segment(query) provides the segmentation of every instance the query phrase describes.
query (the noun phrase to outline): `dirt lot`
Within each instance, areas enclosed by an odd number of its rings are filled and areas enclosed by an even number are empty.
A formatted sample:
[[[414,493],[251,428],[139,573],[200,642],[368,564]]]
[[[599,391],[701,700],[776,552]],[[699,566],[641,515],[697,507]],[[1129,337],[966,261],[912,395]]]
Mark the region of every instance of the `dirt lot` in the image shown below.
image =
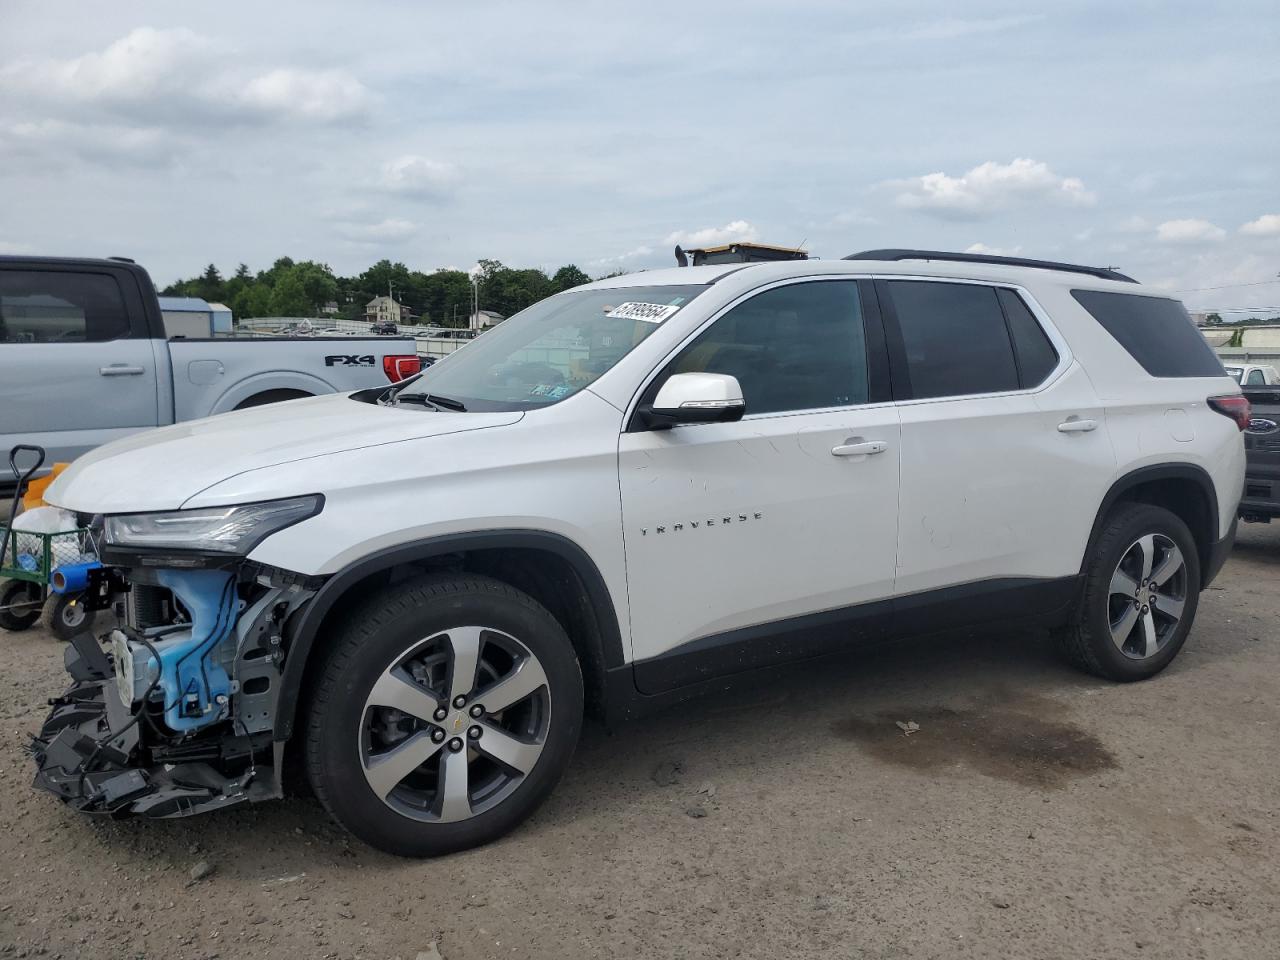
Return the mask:
[[[44,697],[61,690],[61,646],[39,631],[0,635],[0,957],[436,957],[742,957],[1259,958],[1276,956],[1280,939],[1280,743],[1280,527],[1245,527],[1232,561],[1203,601],[1196,630],[1176,663],[1155,681],[1127,687],[1098,682],[1059,665],[1042,636],[1024,635],[930,642],[801,667],[730,697],[700,702],[615,734],[589,728],[567,780],[532,822],[498,845],[435,862],[403,862],[348,841],[312,800],[299,799],[185,821],[104,823],[77,816],[31,790],[24,740],[45,715]],[[201,860],[215,871],[194,884],[188,872]]]

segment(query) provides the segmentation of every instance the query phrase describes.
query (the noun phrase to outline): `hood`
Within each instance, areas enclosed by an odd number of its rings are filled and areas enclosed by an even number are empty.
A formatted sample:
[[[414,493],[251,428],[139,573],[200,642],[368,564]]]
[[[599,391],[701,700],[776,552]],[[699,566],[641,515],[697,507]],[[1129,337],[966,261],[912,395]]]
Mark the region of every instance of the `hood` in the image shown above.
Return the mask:
[[[341,452],[514,423],[521,419],[522,412],[437,412],[419,407],[390,408],[354,400],[347,393],[304,399],[263,406],[143,432],[103,445],[75,461],[49,488],[44,497],[51,504],[84,513],[119,513],[178,509],[196,493],[235,475],[266,467]],[[296,490],[297,495],[324,491],[319,477],[314,488]]]

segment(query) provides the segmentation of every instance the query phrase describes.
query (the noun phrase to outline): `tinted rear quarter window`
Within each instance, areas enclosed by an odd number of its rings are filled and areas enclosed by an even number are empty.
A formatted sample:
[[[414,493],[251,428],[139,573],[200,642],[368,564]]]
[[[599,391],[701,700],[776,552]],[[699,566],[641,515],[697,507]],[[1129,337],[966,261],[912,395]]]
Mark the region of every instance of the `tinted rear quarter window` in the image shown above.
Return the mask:
[[[998,295],[1007,320],[1017,359],[1022,386],[1028,388],[1039,386],[1057,366],[1058,354],[1041,326],[1019,295],[1012,290],[1000,289]]]
[[[1213,377],[1226,375],[1223,366],[1194,325],[1180,301],[1159,297],[1074,289],[1071,294],[1127,352],[1152,376],[1165,378],[1182,377]]]
[[[972,395],[1017,390],[1020,384],[1008,328],[993,286],[925,281],[888,281],[902,337],[913,396],[919,398]]]

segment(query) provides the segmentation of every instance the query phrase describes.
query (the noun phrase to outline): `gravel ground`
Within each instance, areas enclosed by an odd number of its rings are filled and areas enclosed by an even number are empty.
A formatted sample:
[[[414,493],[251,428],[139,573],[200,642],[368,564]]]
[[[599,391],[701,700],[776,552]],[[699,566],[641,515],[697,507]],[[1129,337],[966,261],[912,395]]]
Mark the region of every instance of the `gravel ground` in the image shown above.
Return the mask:
[[[589,727],[567,779],[532,821],[498,845],[432,862],[399,861],[348,840],[313,800],[296,799],[182,821],[105,823],[78,816],[32,790],[24,741],[45,715],[44,698],[62,690],[61,647],[42,631],[0,635],[0,957],[341,958],[623,957],[1256,958],[1275,956],[1280,937],[1280,820],[1277,816],[1280,703],[1280,527],[1244,527],[1235,554],[1216,585],[1203,596],[1197,627],[1175,665],[1151,683],[1125,686],[1100,682],[1059,665],[1043,636],[1028,633],[930,641],[802,666],[728,696],[706,699],[612,734]],[[193,882],[200,862],[213,872]]]

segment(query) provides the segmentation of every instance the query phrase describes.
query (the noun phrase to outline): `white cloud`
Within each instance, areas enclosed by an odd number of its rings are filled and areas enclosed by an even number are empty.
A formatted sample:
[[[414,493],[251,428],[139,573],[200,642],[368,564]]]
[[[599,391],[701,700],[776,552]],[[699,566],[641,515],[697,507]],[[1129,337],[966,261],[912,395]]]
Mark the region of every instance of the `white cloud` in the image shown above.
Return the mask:
[[[851,210],[838,213],[833,217],[831,223],[835,226],[870,226],[879,225],[880,221],[876,217],[868,215],[858,210]]]
[[[1092,205],[1097,199],[1079,178],[1058,176],[1045,163],[1018,157],[1008,164],[988,160],[956,178],[940,171],[888,184],[900,190],[896,197],[896,205],[949,219],[975,219],[1020,203],[1052,202],[1072,206]]]
[[[758,229],[746,220],[734,220],[722,227],[709,227],[691,231],[676,231],[669,234],[663,242],[668,245],[679,245],[683,247],[698,248],[734,242],[758,240],[759,234]]]
[[[65,59],[18,60],[0,70],[0,91],[46,107],[82,118],[87,114],[100,123],[104,109],[149,125],[193,126],[218,121],[258,121],[275,118],[324,123],[353,120],[367,114],[373,100],[369,91],[355,76],[343,69],[305,69],[282,66],[255,73],[245,67],[243,56],[186,28],[166,29],[139,27],[100,50]]]
[[[371,96],[363,84],[347,71],[338,69],[310,70],[291,68],[278,68],[248,81],[239,96],[239,102],[264,114],[273,114],[326,123],[357,118],[366,113],[371,103]]]
[[[630,261],[652,256],[654,252],[652,247],[643,244],[624,253],[613,256],[600,258],[590,261],[588,266],[599,267],[618,266]]]
[[[159,30],[149,27],[139,27],[102,50],[63,60],[19,61],[0,72],[0,78],[6,85],[21,86],[46,98],[90,103],[105,102],[127,103],[169,93],[171,85],[185,73],[202,73],[214,49],[209,42],[188,29]]]
[[[1116,225],[1116,230],[1121,233],[1132,234],[1146,233],[1151,228],[1151,224],[1144,218],[1138,215],[1133,215]]]
[[[387,218],[377,223],[339,223],[336,228],[340,236],[352,242],[373,244],[402,241],[418,233],[418,226],[407,220],[395,218]]]
[[[1221,241],[1225,236],[1225,230],[1204,219],[1191,218],[1166,221],[1156,227],[1156,239],[1162,243],[1189,244]]]
[[[964,252],[978,254],[993,256],[1016,256],[1022,249],[1021,245],[1010,247],[1000,247],[990,246],[981,242],[975,242],[966,248]]]
[[[382,164],[379,186],[388,191],[418,198],[436,198],[444,194],[458,179],[457,169],[451,164],[434,160],[418,155],[405,155]]]
[[[1255,236],[1271,236],[1280,235],[1280,214],[1264,214],[1256,219],[1242,225],[1239,229],[1240,233]]]
[[[1022,15],[1001,17],[968,19],[944,18],[908,29],[900,36],[907,40],[950,40],[982,34],[999,33],[1045,19],[1043,15]]]

